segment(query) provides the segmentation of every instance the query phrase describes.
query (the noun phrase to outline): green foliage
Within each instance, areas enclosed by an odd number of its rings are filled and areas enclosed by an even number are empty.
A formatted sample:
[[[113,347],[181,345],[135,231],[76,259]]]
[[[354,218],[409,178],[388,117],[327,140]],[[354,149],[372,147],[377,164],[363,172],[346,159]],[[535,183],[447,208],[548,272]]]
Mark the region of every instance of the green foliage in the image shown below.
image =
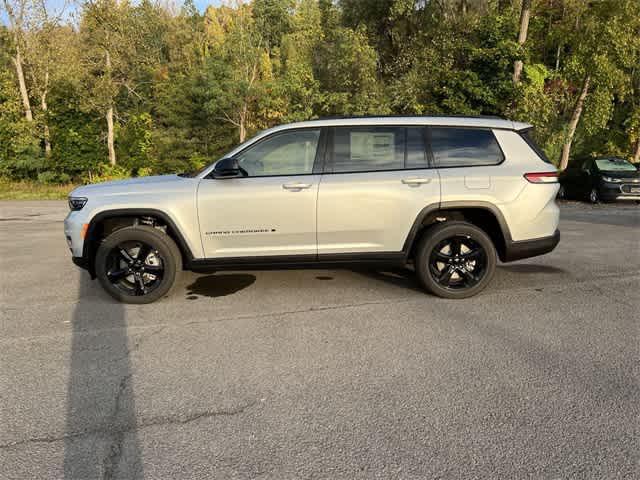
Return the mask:
[[[463,3],[456,0],[260,0],[229,2],[199,13],[190,0],[177,13],[157,3],[99,0],[81,5],[75,28],[42,17],[40,9],[28,12],[40,20],[19,33],[24,40],[24,68],[34,121],[26,121],[13,61],[15,48],[12,32],[0,25],[0,176],[33,180],[37,186],[74,181],[96,181],[197,169],[217,159],[243,138],[276,124],[333,115],[400,114],[484,114],[504,116],[534,124],[536,138],[551,159],[558,159],[580,91],[587,75],[591,82],[570,153],[574,159],[601,154],[616,154],[632,158],[640,140],[640,23],[637,0],[559,0],[534,2],[528,38],[522,47],[517,43],[520,2],[472,0]],[[116,167],[107,165],[107,108],[113,108]],[[518,58],[525,63],[519,83],[512,81],[513,64]],[[45,151],[46,137],[50,140],[51,153]],[[40,104],[44,94],[49,108]],[[27,8],[42,8],[34,1]]]

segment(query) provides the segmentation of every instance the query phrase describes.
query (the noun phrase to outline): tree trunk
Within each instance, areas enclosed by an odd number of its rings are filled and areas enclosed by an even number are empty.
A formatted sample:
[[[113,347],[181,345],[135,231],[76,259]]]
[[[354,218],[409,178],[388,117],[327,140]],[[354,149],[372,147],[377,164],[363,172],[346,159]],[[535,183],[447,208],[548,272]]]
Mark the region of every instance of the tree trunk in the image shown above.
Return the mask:
[[[107,137],[108,151],[109,162],[112,166],[116,166],[116,155],[114,143],[114,137],[113,106],[113,99],[110,99],[110,103],[107,109],[106,116],[107,125],[108,129]],[[106,62],[106,71],[109,76],[111,75],[111,60],[109,51],[106,51],[105,64]]]
[[[240,144],[244,142],[246,138],[246,127],[247,109],[247,105],[245,104],[242,108],[240,113],[239,124],[239,138]]]
[[[467,0],[461,0],[461,3],[460,8],[462,16],[466,16],[468,11],[468,9]]]
[[[590,83],[590,76],[586,76],[582,89],[575,106],[571,119],[569,123],[567,135],[562,150],[560,161],[560,170],[562,171],[566,169],[568,164],[573,139],[583,108],[585,100],[588,94]]]
[[[108,110],[107,108],[106,118],[108,130],[107,139],[109,159],[109,163],[113,166],[116,165],[116,156],[114,144],[114,134],[113,111],[113,106],[109,106]]]
[[[48,123],[48,108],[47,101],[48,87],[49,75],[48,70],[45,74],[44,88],[43,88],[41,96],[41,107],[43,114],[43,134],[44,138],[45,154],[47,158],[51,155],[50,134]]]
[[[33,117],[29,98],[22,66],[22,58],[19,46],[20,45],[16,44],[16,54],[13,59],[19,84],[19,88],[25,112],[25,117],[29,122],[33,121]]]
[[[639,163],[640,161],[640,139],[637,140],[636,145],[635,153],[633,158],[633,162],[635,163]]]
[[[521,47],[525,44],[527,37],[531,7],[531,0],[523,0],[522,5],[520,19],[520,26],[518,38],[518,43]],[[523,60],[515,60],[514,65],[513,82],[516,84],[520,82],[521,73],[523,68]]]

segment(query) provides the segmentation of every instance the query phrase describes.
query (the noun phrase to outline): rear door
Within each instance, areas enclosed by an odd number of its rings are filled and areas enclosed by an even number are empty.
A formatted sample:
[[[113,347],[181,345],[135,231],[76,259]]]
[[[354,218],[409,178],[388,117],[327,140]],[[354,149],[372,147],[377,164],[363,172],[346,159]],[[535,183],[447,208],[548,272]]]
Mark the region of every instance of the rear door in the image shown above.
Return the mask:
[[[330,128],[326,164],[321,181],[318,197],[318,252],[320,259],[327,259],[331,256],[385,253],[400,253],[414,220],[426,205],[438,205],[440,198],[439,174],[431,167],[426,150],[425,128],[420,126],[352,126]]]

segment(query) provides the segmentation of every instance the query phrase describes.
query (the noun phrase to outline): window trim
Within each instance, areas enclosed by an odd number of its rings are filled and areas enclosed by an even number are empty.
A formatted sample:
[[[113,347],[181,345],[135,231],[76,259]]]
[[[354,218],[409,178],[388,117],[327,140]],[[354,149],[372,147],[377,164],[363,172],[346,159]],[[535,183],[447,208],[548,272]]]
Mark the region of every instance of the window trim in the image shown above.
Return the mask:
[[[434,168],[439,169],[464,168],[485,167],[493,167],[501,165],[507,159],[503,149],[494,132],[492,127],[461,126],[447,126],[431,125],[427,126],[428,136],[428,142],[427,147],[430,153]],[[501,156],[501,160],[496,163],[479,164],[469,165],[454,165],[444,166],[438,165],[432,146],[432,128],[445,129],[470,130],[476,130],[489,131],[499,149]]]
[[[383,124],[378,125],[345,125],[326,127],[328,131],[325,148],[325,153],[323,175],[355,174],[364,173],[377,173],[406,171],[427,170],[435,168],[431,158],[427,135],[427,129],[425,125]],[[403,168],[399,168],[379,170],[378,169],[370,170],[341,171],[337,172],[333,171],[334,165],[334,161],[335,129],[355,129],[390,128],[404,129],[404,147]],[[425,167],[420,167],[406,168],[407,154],[407,142],[408,138],[407,131],[408,128],[416,128],[422,130],[422,135],[424,144],[426,165]]]
[[[319,134],[317,146],[311,173],[286,174],[251,176],[233,178],[241,180],[245,179],[264,178],[291,177],[318,175],[322,173],[325,156],[325,152],[327,145],[327,127],[311,127],[303,127],[287,129],[278,131],[259,139],[258,141],[254,142],[237,152],[233,156],[224,158],[237,158],[249,149],[253,148],[266,141],[282,135],[293,133],[308,131],[314,131],[319,130]],[[204,179],[213,179],[213,173],[215,169],[215,163],[214,166]]]

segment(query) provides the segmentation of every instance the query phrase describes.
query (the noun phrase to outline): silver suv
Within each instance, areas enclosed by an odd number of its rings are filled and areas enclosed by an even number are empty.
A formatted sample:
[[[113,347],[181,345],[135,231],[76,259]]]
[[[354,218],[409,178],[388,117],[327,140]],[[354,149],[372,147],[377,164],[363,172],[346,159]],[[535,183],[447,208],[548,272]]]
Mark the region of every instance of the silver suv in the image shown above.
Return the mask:
[[[64,223],[65,234],[75,263],[87,269],[115,299],[130,303],[148,303],[167,295],[181,269],[197,271],[305,266],[314,267],[367,265],[379,268],[400,266],[414,269],[425,289],[444,298],[466,298],[483,290],[492,278],[498,258],[506,262],[551,252],[559,242],[559,212],[555,199],[558,188],[557,172],[527,135],[531,125],[488,117],[372,117],[317,120],[279,126],[262,132],[205,169],[192,174],[146,177],[79,187],[69,195],[70,212]]]

